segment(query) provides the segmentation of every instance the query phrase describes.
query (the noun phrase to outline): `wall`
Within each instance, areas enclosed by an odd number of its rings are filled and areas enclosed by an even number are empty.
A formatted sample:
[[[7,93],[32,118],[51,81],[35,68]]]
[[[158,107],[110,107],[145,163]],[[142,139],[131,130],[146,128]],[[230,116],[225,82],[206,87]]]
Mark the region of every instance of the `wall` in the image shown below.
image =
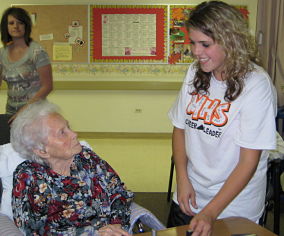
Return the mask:
[[[171,131],[171,126],[168,121],[166,114],[170,106],[176,97],[177,91],[166,90],[164,91],[98,91],[95,90],[91,91],[64,91],[55,89],[49,98],[60,105],[76,131],[84,132],[161,132],[166,133]],[[0,13],[12,4],[38,4],[38,1],[32,0],[5,0],[1,2]],[[242,1],[237,1],[238,5],[245,4],[249,4],[250,14],[252,18],[250,21],[252,30],[255,30],[255,12],[253,11],[257,0]],[[82,0],[79,4],[85,4],[89,3],[94,4],[137,4],[137,1],[117,1],[113,0],[103,1],[92,1]],[[162,0],[153,2],[149,0],[145,0],[140,4],[157,4],[161,3],[188,4],[194,4],[200,2],[196,0],[192,1],[166,1]],[[39,4],[78,4],[78,1],[71,0],[69,1],[42,0]],[[0,91],[0,112],[4,112],[5,100],[5,91]],[[179,81],[183,80],[184,70],[180,73],[171,75],[173,79]],[[55,80],[60,80],[62,76],[61,74],[54,74]],[[76,81],[84,80],[84,78],[75,78]],[[236,1],[231,1],[226,2],[235,3]],[[113,80],[117,79],[115,74]],[[100,78],[95,79],[100,81]],[[119,73],[117,77],[121,76]]]
[[[59,105],[74,130],[80,132],[99,132],[112,134],[116,132],[141,133],[154,133],[170,134],[172,127],[167,117],[167,113],[171,105],[174,101],[178,93],[178,86],[176,90],[135,90],[59,90],[55,89],[49,97],[49,100]],[[171,151],[171,144],[170,135],[161,139],[149,138],[127,138],[115,139],[111,137],[100,139],[87,139],[98,154],[108,161],[119,173],[130,189],[140,192],[166,192],[167,190]],[[137,4],[137,1],[114,0],[102,1],[91,1],[83,0],[79,1],[69,0],[70,1],[41,0],[40,4],[83,4],[87,3],[96,4]],[[235,1],[231,0],[226,2],[240,5],[244,4],[248,4],[251,18],[250,26],[254,33],[255,28],[255,21],[256,9],[257,0],[243,0]],[[168,78],[168,74],[159,74],[157,78],[151,78],[151,80],[183,81],[184,67],[181,67],[181,72],[179,69]],[[39,0],[1,0],[0,13],[12,4],[38,4]],[[196,0],[192,1],[180,0],[171,1],[159,0],[153,1],[145,0],[139,2],[142,4],[164,4],[168,3],[181,4],[194,4],[200,2]],[[6,94],[6,90],[0,90],[0,113],[5,112]],[[62,74],[54,74],[55,80],[62,80]],[[111,79],[120,80],[123,75],[119,74]],[[86,78],[77,78],[73,76],[72,80],[86,80]],[[133,78],[125,78],[124,79],[130,80]]]

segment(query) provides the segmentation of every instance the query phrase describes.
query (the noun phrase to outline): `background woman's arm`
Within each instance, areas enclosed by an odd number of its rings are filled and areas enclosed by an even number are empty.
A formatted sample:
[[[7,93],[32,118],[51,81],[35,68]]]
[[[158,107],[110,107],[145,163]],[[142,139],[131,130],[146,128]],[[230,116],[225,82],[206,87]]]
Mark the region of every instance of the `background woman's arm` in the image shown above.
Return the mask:
[[[40,88],[36,94],[28,101],[28,103],[32,103],[40,99],[42,99],[46,98],[48,94],[52,91],[53,87],[53,83],[52,70],[51,64],[49,64],[38,68],[37,72],[38,71],[40,79]]]
[[[28,100],[27,105],[37,101],[37,100],[46,98],[48,94],[52,91],[53,87],[53,83],[52,70],[51,64],[47,64],[47,65],[41,67],[37,70],[39,74],[40,80],[40,88],[35,94],[35,95]],[[11,123],[16,117],[19,112],[21,112],[21,110],[25,109],[26,105],[25,105],[14,115],[12,116],[8,122]],[[0,84],[1,86],[1,82]]]

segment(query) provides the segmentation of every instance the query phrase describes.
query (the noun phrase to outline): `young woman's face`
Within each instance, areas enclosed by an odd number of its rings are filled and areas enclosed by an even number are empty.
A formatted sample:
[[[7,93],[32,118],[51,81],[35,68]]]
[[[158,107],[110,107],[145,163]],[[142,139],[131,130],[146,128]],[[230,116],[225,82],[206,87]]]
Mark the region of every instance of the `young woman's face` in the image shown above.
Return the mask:
[[[25,26],[23,22],[18,20],[18,19],[11,15],[8,15],[8,31],[9,35],[13,38],[20,38],[24,37],[25,31]]]
[[[224,70],[224,64],[226,57],[224,49],[218,44],[213,41],[214,40],[200,31],[195,29],[190,29],[189,31],[189,35],[191,43],[191,49],[192,53],[196,58],[199,62],[202,70],[205,72],[213,72],[214,76],[219,80],[223,80],[222,79],[221,75]]]

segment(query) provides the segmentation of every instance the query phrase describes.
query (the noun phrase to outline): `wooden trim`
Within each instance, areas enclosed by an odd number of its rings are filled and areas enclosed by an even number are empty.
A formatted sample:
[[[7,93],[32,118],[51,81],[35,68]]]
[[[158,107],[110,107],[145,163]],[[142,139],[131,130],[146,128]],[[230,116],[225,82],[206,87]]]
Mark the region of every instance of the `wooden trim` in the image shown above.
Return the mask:
[[[171,139],[171,133],[142,133],[122,132],[77,132],[79,140],[80,139],[126,139]]]
[[[130,81],[132,82],[126,81],[54,81],[54,90],[178,90],[181,88],[182,82],[154,82],[134,81]],[[6,91],[7,87],[6,83],[2,83],[1,89]]]
[[[135,81],[131,82],[125,81],[71,81],[55,81],[54,84],[55,90],[179,90],[181,86],[182,82],[145,82]]]

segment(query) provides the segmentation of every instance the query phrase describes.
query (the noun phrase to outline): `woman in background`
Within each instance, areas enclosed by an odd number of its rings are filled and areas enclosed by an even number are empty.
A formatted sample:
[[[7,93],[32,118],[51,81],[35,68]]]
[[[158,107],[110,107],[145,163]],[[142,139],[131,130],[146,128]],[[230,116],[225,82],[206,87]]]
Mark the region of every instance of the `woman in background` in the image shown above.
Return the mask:
[[[196,60],[189,68],[181,90],[176,102],[168,113],[174,127],[173,134],[173,153],[176,170],[177,189],[174,195],[167,227],[186,224],[193,230],[193,236],[210,236],[215,219],[234,216],[245,217],[253,221],[258,222],[263,213],[266,187],[266,176],[268,153],[264,150],[275,149],[276,142],[275,125],[276,103],[276,95],[275,90],[267,73],[258,65],[256,45],[254,39],[250,36],[246,21],[238,9],[220,1],[210,1],[199,4],[190,14],[187,24],[191,45],[191,53]]]
[[[48,56],[44,49],[39,44],[32,40],[31,36],[32,24],[29,14],[24,9],[17,7],[10,7],[3,13],[1,21],[1,40],[4,47],[0,49],[0,86],[3,80],[6,81],[8,89],[7,93],[6,114],[2,116],[0,127],[1,136],[0,141],[0,145],[9,142],[9,125],[15,118],[20,110],[24,109],[25,105],[46,97],[52,90],[53,85],[52,78],[52,71],[50,61]]]

